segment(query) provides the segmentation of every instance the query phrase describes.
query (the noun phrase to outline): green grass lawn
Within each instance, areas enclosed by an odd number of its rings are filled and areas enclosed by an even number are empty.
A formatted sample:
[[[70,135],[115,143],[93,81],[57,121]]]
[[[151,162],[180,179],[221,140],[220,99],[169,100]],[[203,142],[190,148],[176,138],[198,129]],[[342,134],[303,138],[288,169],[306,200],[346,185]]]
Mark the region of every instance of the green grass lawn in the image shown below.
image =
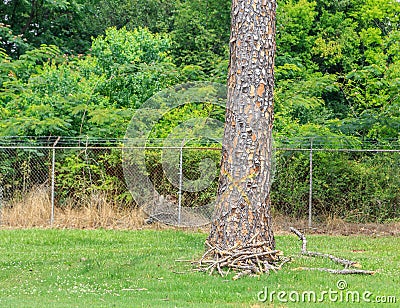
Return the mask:
[[[377,274],[370,276],[341,276],[320,272],[298,271],[297,267],[338,267],[327,260],[299,257],[300,243],[295,235],[276,236],[277,247],[295,259],[282,270],[263,277],[247,277],[234,281],[230,277],[224,278],[191,271],[189,264],[174,261],[178,259],[198,259],[201,255],[206,234],[171,230],[159,231],[152,230],[130,231],[88,230],[34,230],[0,230],[0,307],[252,307],[304,307],[310,304],[291,301],[311,290],[321,299],[321,292],[340,291],[337,286],[338,280],[345,280],[347,285],[342,294],[357,291],[361,296],[365,291],[372,294],[367,298],[374,302],[377,296],[395,296],[400,303],[400,274],[399,237],[331,236],[308,236],[308,249],[325,252],[360,261],[365,269],[380,270]],[[313,304],[325,307],[349,307],[345,299],[333,303],[326,295],[323,303]],[[364,303],[361,298],[359,307],[395,307],[395,304]],[[281,294],[282,299],[289,302],[282,302],[276,297],[279,291],[286,291],[286,297]],[[258,293],[263,298],[268,290],[268,298],[265,302],[258,301]],[[269,299],[273,291],[273,304]]]

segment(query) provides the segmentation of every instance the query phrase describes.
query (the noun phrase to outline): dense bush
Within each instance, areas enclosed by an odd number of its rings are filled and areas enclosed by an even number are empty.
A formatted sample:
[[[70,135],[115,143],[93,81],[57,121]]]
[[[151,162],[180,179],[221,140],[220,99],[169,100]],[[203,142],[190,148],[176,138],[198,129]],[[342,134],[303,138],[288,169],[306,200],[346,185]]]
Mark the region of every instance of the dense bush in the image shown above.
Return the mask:
[[[400,182],[399,169],[400,154],[395,152],[387,153],[345,152],[313,152],[313,175],[312,198],[313,215],[324,217],[338,217],[357,222],[382,221],[399,218],[400,213],[400,195],[399,186]],[[274,209],[278,212],[295,217],[304,217],[308,214],[309,191],[309,153],[285,151],[277,154],[277,170],[272,189],[272,197]]]

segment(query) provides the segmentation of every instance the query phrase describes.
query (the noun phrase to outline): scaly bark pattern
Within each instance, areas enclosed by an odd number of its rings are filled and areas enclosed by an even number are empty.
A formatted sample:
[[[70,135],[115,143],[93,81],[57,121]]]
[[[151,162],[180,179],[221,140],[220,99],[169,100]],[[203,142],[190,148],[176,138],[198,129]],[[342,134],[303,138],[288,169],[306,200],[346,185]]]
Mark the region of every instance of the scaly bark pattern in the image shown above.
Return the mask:
[[[273,232],[271,227],[270,202],[273,108],[274,68],[275,42],[275,23],[276,1],[258,0],[233,0],[231,18],[230,63],[228,81],[228,95],[226,119],[216,210],[207,244],[222,249],[229,249],[233,247],[244,247],[252,242],[265,243],[266,249],[275,249],[275,244]]]

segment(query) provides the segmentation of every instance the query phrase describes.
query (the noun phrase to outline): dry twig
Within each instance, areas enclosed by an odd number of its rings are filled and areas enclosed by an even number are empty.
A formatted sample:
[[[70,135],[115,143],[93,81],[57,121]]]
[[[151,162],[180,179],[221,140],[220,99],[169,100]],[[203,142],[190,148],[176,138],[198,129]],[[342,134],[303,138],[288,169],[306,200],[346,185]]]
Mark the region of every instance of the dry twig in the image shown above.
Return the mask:
[[[376,273],[375,271],[364,270],[356,269],[345,269],[339,270],[327,268],[314,268],[300,267],[296,269],[299,270],[318,271],[328,272],[334,274],[344,274],[342,275],[351,274],[357,274],[368,275],[372,275]]]
[[[374,271],[365,270],[357,269],[348,269],[351,268],[359,268],[362,266],[358,262],[336,257],[332,255],[317,252],[307,251],[307,241],[305,236],[298,230],[290,226],[290,231],[297,235],[302,242],[301,254],[312,257],[317,257],[328,258],[334,262],[343,265],[345,269],[339,270],[327,268],[310,268],[302,267],[297,269],[306,270],[312,270],[328,272],[334,274],[362,274],[371,275],[377,273]]]

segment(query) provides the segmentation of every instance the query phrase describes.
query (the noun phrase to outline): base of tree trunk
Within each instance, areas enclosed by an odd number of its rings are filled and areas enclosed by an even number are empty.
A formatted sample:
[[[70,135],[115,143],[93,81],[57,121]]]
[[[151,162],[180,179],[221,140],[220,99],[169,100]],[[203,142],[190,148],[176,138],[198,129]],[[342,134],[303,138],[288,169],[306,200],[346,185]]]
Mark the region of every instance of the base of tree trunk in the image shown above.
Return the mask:
[[[248,275],[255,275],[268,274],[271,270],[274,271],[280,270],[283,265],[291,259],[284,257],[282,252],[279,250],[274,250],[266,246],[267,242],[257,242],[256,240],[257,236],[254,236],[252,240],[245,246],[240,246],[223,249],[212,245],[207,241],[205,243],[208,249],[198,262],[193,262],[198,265],[198,271],[208,272],[211,276],[215,271],[223,277],[233,271],[237,274],[232,278],[235,280]]]

